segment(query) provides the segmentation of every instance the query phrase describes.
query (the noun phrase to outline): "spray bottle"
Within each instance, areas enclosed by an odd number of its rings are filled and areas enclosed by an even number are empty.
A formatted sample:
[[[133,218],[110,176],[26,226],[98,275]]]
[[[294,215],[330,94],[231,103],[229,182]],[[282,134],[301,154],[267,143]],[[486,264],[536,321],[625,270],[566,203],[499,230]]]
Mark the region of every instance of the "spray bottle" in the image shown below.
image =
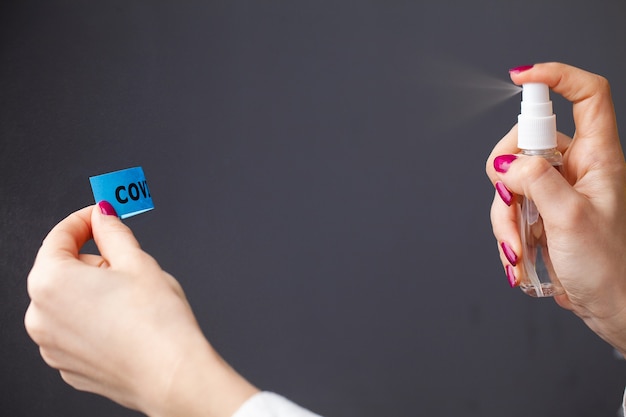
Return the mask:
[[[518,206],[519,231],[522,245],[520,287],[526,294],[537,297],[547,297],[562,294],[564,291],[554,270],[551,262],[542,218],[533,201],[521,196]],[[560,171],[562,164],[562,154],[557,150],[556,127],[556,117],[553,113],[552,104],[550,100],[548,85],[540,83],[528,83],[523,85],[521,111],[518,117],[518,146],[522,155],[539,156],[544,158]]]

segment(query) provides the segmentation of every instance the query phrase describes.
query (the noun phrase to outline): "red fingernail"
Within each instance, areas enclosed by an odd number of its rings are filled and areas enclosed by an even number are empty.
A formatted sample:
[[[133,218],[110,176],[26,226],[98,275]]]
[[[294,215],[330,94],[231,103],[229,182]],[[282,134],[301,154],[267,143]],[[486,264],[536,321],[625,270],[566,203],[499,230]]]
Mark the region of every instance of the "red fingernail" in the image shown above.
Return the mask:
[[[517,286],[517,280],[514,273],[514,267],[510,265],[506,265],[506,273],[509,284],[511,288],[513,288]]]
[[[495,185],[496,190],[499,195],[503,201],[507,206],[511,206],[513,198],[513,195],[508,189],[502,182],[498,181]]]
[[[518,258],[514,251],[511,248],[506,242],[501,242],[501,247],[504,254],[507,259],[512,266],[516,266]]]
[[[513,68],[512,67],[509,71],[509,73],[518,74],[525,71],[529,70],[535,66],[533,65],[523,65]]]
[[[511,163],[517,159],[517,155],[509,154],[507,155],[501,155],[495,158],[493,164],[496,171],[500,173],[506,173],[510,167]]]
[[[98,203],[98,205],[102,214],[107,215],[117,216],[116,210],[114,208],[109,202],[103,200]]]

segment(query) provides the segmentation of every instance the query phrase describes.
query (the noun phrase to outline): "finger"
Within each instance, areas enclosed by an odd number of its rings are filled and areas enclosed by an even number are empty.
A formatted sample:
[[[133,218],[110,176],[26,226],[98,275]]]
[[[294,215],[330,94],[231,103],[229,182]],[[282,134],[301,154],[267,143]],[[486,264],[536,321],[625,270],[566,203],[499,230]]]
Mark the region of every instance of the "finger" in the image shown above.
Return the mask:
[[[33,303],[31,302],[24,316],[24,326],[30,338],[36,343],[40,345],[44,343],[48,340],[48,333],[42,323],[43,323],[41,315],[39,311]]]
[[[521,253],[521,244],[517,224],[517,217],[515,205],[509,207],[502,201],[500,197],[496,194],[492,203],[490,215],[494,237],[500,242],[506,242],[516,255]]]
[[[90,266],[94,266],[99,268],[102,267],[104,268],[109,266],[108,262],[102,256],[91,254],[79,254],[79,260],[84,263]]]
[[[130,266],[136,263],[143,252],[131,229],[123,223],[116,215],[106,214],[106,212],[111,213],[112,208],[108,202],[100,202],[92,212],[91,221],[94,240],[104,260],[113,267],[120,266]]]
[[[44,346],[46,347],[40,346],[39,351],[42,358],[47,365],[53,368],[60,370],[66,368],[67,364],[71,360],[63,350],[58,349],[54,347]]]
[[[490,154],[486,163],[486,173],[494,185],[500,178],[494,167],[493,162],[496,157],[501,155],[514,154],[518,153],[520,151],[517,145],[517,125],[515,125],[496,145]],[[570,146],[572,139],[568,136],[560,132],[557,132],[557,149],[563,154]]]
[[[496,157],[500,155],[514,154],[519,152],[519,148],[517,146],[517,125],[515,125],[496,145],[490,154],[486,162],[486,172],[492,183],[495,184],[499,177],[494,168],[493,162]]]
[[[557,63],[535,64],[532,69],[520,73],[511,72],[511,78],[517,85],[532,82],[539,82],[544,83],[568,100],[573,103],[573,114],[576,127],[576,137],[593,138],[594,146],[611,146],[621,151],[612,99],[608,81],[603,77],[568,65]]]
[[[97,392],[95,389],[95,385],[92,380],[81,373],[73,370],[64,369],[60,369],[60,375],[64,382],[72,387],[77,390],[87,392]]]
[[[554,226],[562,225],[565,229],[571,221],[564,216],[564,208],[580,207],[580,204],[585,204],[585,198],[579,194],[555,168],[549,162],[542,158],[523,156],[519,156],[510,163],[506,172],[498,174],[509,190],[516,194],[524,196],[535,202],[538,210],[545,218],[550,218],[550,224]]]
[[[91,238],[91,213],[93,206],[90,206],[73,213],[57,224],[48,234],[44,240],[36,258],[54,258],[61,259],[78,258],[80,248]]]
[[[515,267],[522,251],[520,238],[517,226],[517,217],[516,206],[507,206],[496,192],[491,208],[490,214],[493,233],[498,243],[499,252],[501,261],[504,267],[508,265]]]

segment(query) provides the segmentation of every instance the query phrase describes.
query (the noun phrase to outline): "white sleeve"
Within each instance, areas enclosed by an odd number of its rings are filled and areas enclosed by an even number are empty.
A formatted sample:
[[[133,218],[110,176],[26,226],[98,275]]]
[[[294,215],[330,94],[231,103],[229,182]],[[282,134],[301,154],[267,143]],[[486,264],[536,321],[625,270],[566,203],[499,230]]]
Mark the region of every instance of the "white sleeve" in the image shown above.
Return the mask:
[[[256,394],[246,401],[235,413],[232,417],[320,417],[320,416],[305,409],[277,394],[269,392],[261,392]]]

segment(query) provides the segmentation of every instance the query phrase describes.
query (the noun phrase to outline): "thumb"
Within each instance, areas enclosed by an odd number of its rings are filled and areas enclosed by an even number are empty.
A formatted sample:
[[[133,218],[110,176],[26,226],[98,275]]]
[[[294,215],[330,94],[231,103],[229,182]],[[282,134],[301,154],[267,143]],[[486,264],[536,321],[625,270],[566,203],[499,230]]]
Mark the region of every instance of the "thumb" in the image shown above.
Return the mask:
[[[534,202],[542,216],[552,227],[566,228],[572,225],[566,214],[571,208],[580,207],[584,199],[567,181],[562,175],[560,171],[543,158],[519,155],[502,155],[494,158],[494,167],[500,178],[509,190],[516,194],[524,196]]]
[[[91,220],[93,238],[99,250],[101,255],[108,263],[112,267],[122,267],[127,266],[136,261],[138,253],[143,253],[138,242],[131,229],[127,226],[118,218],[115,210],[109,202],[102,200],[93,208]]]

